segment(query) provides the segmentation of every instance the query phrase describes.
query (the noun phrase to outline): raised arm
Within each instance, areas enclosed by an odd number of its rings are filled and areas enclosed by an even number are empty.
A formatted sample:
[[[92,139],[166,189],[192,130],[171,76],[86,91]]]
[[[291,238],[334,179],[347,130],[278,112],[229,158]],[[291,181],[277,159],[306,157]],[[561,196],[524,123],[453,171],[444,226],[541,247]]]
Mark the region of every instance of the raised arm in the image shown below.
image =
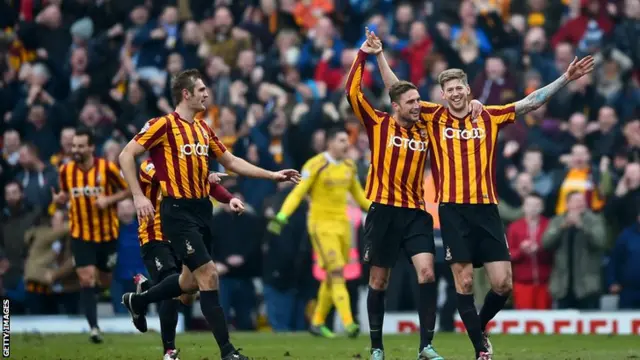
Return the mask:
[[[569,66],[565,73],[553,82],[542,88],[535,91],[523,99],[515,103],[515,111],[516,115],[522,115],[532,111],[538,108],[544,104],[556,93],[570,82],[575,80],[593,71],[594,67],[594,59],[590,56],[588,56],[578,61],[576,57]]]

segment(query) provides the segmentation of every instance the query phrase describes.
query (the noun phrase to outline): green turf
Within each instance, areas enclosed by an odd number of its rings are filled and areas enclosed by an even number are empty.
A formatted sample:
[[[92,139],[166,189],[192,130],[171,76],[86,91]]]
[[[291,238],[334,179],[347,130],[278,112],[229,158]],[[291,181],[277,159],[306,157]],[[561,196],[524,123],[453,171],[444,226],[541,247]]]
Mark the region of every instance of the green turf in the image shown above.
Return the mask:
[[[122,335],[106,334],[104,343],[100,345],[89,344],[87,335],[25,335],[11,334],[11,359],[44,359],[48,360],[67,359],[141,360],[145,359],[162,360],[159,333]],[[640,338],[630,336],[512,336],[492,336],[496,360],[530,360],[534,359],[557,360],[613,360],[640,359]],[[368,359],[368,336],[364,335],[355,340],[343,338],[328,340],[312,337],[306,334],[233,333],[232,338],[235,345],[244,348],[243,352],[254,359],[310,360],[315,359]],[[217,347],[210,333],[179,334],[177,340],[182,360],[220,360]],[[436,334],[435,346],[447,360],[472,360],[473,356],[468,338],[461,334]],[[415,359],[417,351],[418,337],[411,335],[385,336],[386,360]]]

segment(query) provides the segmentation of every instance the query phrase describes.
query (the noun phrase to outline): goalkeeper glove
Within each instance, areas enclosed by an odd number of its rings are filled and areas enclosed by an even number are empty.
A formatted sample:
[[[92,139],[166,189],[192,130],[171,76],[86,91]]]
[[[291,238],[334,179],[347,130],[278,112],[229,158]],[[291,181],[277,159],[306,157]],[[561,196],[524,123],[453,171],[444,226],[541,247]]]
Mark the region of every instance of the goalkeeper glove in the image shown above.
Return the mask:
[[[280,235],[284,226],[287,224],[287,219],[285,215],[281,213],[278,213],[274,219],[273,219],[268,223],[267,230],[271,233],[275,235]]]

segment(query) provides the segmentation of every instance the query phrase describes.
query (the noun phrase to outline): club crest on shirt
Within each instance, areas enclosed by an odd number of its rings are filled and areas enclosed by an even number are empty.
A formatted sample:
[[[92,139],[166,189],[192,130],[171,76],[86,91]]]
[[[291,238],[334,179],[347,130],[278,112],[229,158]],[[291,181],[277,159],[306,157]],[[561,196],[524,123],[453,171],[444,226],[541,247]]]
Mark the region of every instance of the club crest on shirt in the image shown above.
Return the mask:
[[[155,168],[153,163],[148,163],[145,168],[145,171],[148,172],[149,172]]]

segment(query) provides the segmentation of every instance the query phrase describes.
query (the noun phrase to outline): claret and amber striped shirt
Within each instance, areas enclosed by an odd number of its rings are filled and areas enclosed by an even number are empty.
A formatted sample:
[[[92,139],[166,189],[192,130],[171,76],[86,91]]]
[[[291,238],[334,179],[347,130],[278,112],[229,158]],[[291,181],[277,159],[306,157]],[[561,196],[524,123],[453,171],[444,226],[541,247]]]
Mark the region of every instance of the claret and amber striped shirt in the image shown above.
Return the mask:
[[[227,150],[206,123],[202,119],[190,123],[174,112],[161,117],[150,120],[135,137],[135,141],[149,151],[159,179],[162,195],[178,199],[198,199],[207,198],[210,190],[210,185],[208,180],[209,166],[209,154],[219,157]]]
[[[496,164],[498,131],[505,125],[515,121],[515,104],[510,104],[503,106],[486,106],[477,120],[472,120],[469,115],[463,118],[458,118],[451,114],[445,106],[435,109],[428,131],[430,140],[432,144],[431,161],[431,169],[433,174],[436,190],[436,202],[445,203],[472,204],[498,204],[498,198],[496,179]]]
[[[147,159],[141,165],[139,171],[139,180],[143,193],[151,202],[154,208],[154,217],[152,221],[145,217],[140,223],[138,229],[139,241],[141,246],[152,241],[164,241],[165,239],[162,230],[160,218],[160,206],[162,199],[162,195],[159,181],[157,177],[157,172],[152,160]],[[210,188],[209,196],[223,203],[228,203],[233,196],[220,184],[212,184]]]
[[[95,157],[93,166],[87,170],[83,170],[74,160],[60,167],[59,178],[61,190],[69,194],[70,208],[70,233],[73,238],[94,242],[109,242],[117,239],[119,231],[119,222],[117,214],[117,205],[114,204],[105,209],[100,209],[96,204],[97,197],[114,195],[118,190],[126,189],[127,185],[117,165],[103,158]]]
[[[374,109],[361,91],[361,80],[367,54],[359,51],[350,71],[346,86],[347,98],[356,116],[365,128],[369,139],[371,154],[371,161],[365,191],[367,198],[374,202],[398,207],[426,209],[423,197],[423,187],[426,158],[429,150],[428,125],[436,110],[442,106],[425,102],[421,103],[421,119],[410,128],[401,127],[389,114]]]

